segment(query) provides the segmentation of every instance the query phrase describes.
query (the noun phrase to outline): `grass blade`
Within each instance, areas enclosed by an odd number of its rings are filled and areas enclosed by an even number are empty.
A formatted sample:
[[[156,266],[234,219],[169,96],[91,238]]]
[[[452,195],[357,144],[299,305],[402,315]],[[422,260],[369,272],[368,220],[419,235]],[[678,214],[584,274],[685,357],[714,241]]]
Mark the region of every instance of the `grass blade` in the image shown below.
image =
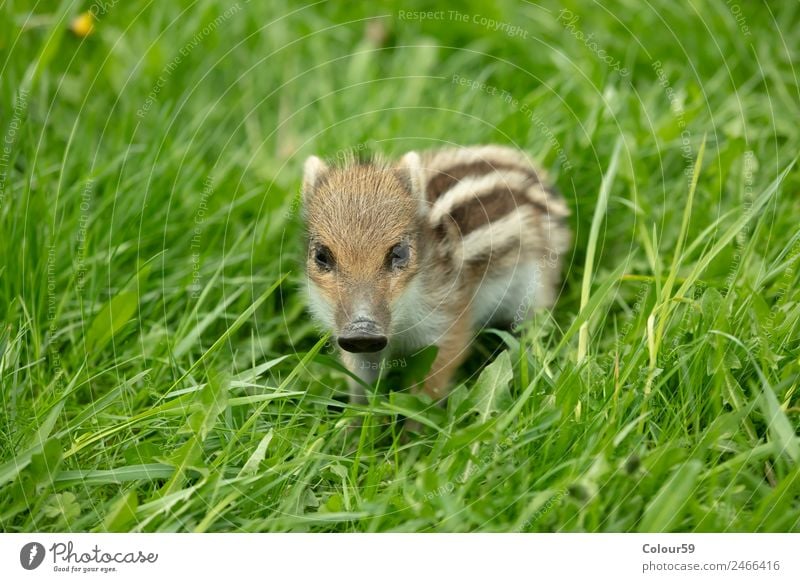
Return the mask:
[[[662,487],[647,507],[638,528],[639,532],[669,532],[678,524],[682,516],[683,509],[693,493],[698,476],[703,468],[699,460],[690,460],[679,467]]]
[[[608,168],[603,178],[591,225],[582,281],[580,307],[582,311],[589,301],[592,279],[594,272],[594,265],[600,228],[606,214],[609,196],[617,171],[623,141],[620,136],[615,145]],[[578,346],[577,361],[579,365],[584,362],[587,352],[588,342],[589,322],[587,321],[580,326]]]

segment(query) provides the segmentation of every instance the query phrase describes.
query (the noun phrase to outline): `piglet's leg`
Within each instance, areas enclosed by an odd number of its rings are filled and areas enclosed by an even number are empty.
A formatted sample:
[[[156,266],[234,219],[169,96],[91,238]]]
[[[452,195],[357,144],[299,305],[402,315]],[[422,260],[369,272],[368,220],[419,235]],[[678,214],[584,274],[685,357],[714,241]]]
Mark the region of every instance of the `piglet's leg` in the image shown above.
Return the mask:
[[[438,353],[426,378],[423,385],[414,388],[417,393],[422,392],[428,395],[435,401],[443,405],[451,387],[451,381],[454,373],[467,356],[472,338],[472,331],[470,327],[470,318],[468,310],[465,306],[460,311],[450,327],[445,332],[441,339],[437,342],[438,348]]]

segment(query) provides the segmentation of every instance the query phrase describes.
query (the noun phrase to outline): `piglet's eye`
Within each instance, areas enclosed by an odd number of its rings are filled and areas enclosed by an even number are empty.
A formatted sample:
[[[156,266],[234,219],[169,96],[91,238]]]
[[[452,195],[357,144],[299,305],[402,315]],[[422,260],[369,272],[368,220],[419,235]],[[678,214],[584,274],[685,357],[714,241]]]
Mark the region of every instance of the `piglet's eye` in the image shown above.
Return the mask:
[[[331,270],[335,265],[335,261],[332,253],[328,247],[323,245],[318,247],[314,250],[314,260],[316,265],[323,270]]]
[[[410,254],[409,244],[405,243],[400,243],[394,246],[393,246],[388,255],[387,262],[392,270],[402,269],[408,265]]]

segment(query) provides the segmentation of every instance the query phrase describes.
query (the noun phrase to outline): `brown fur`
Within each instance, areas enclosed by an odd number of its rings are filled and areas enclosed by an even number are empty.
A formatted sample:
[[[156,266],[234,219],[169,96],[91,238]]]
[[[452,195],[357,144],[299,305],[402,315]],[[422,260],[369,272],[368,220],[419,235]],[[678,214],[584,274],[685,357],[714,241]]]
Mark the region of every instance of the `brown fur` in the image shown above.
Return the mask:
[[[493,163],[489,161],[477,161],[475,162],[460,164],[448,167],[447,170],[436,171],[428,183],[427,190],[427,196],[430,201],[435,201],[441,194],[466,177],[487,174],[495,171],[502,170],[518,169],[518,166],[506,163]],[[534,171],[530,171],[531,180],[536,184],[540,180]]]

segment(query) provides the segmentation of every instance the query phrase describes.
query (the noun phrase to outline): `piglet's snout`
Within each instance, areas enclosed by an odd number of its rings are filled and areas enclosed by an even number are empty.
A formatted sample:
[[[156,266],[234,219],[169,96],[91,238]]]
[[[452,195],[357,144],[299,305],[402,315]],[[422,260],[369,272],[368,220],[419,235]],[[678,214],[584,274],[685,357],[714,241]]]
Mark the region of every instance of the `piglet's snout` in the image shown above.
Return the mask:
[[[375,321],[361,318],[348,324],[343,328],[337,339],[339,346],[344,350],[353,353],[371,353],[378,352],[384,349],[388,343],[388,339]]]

